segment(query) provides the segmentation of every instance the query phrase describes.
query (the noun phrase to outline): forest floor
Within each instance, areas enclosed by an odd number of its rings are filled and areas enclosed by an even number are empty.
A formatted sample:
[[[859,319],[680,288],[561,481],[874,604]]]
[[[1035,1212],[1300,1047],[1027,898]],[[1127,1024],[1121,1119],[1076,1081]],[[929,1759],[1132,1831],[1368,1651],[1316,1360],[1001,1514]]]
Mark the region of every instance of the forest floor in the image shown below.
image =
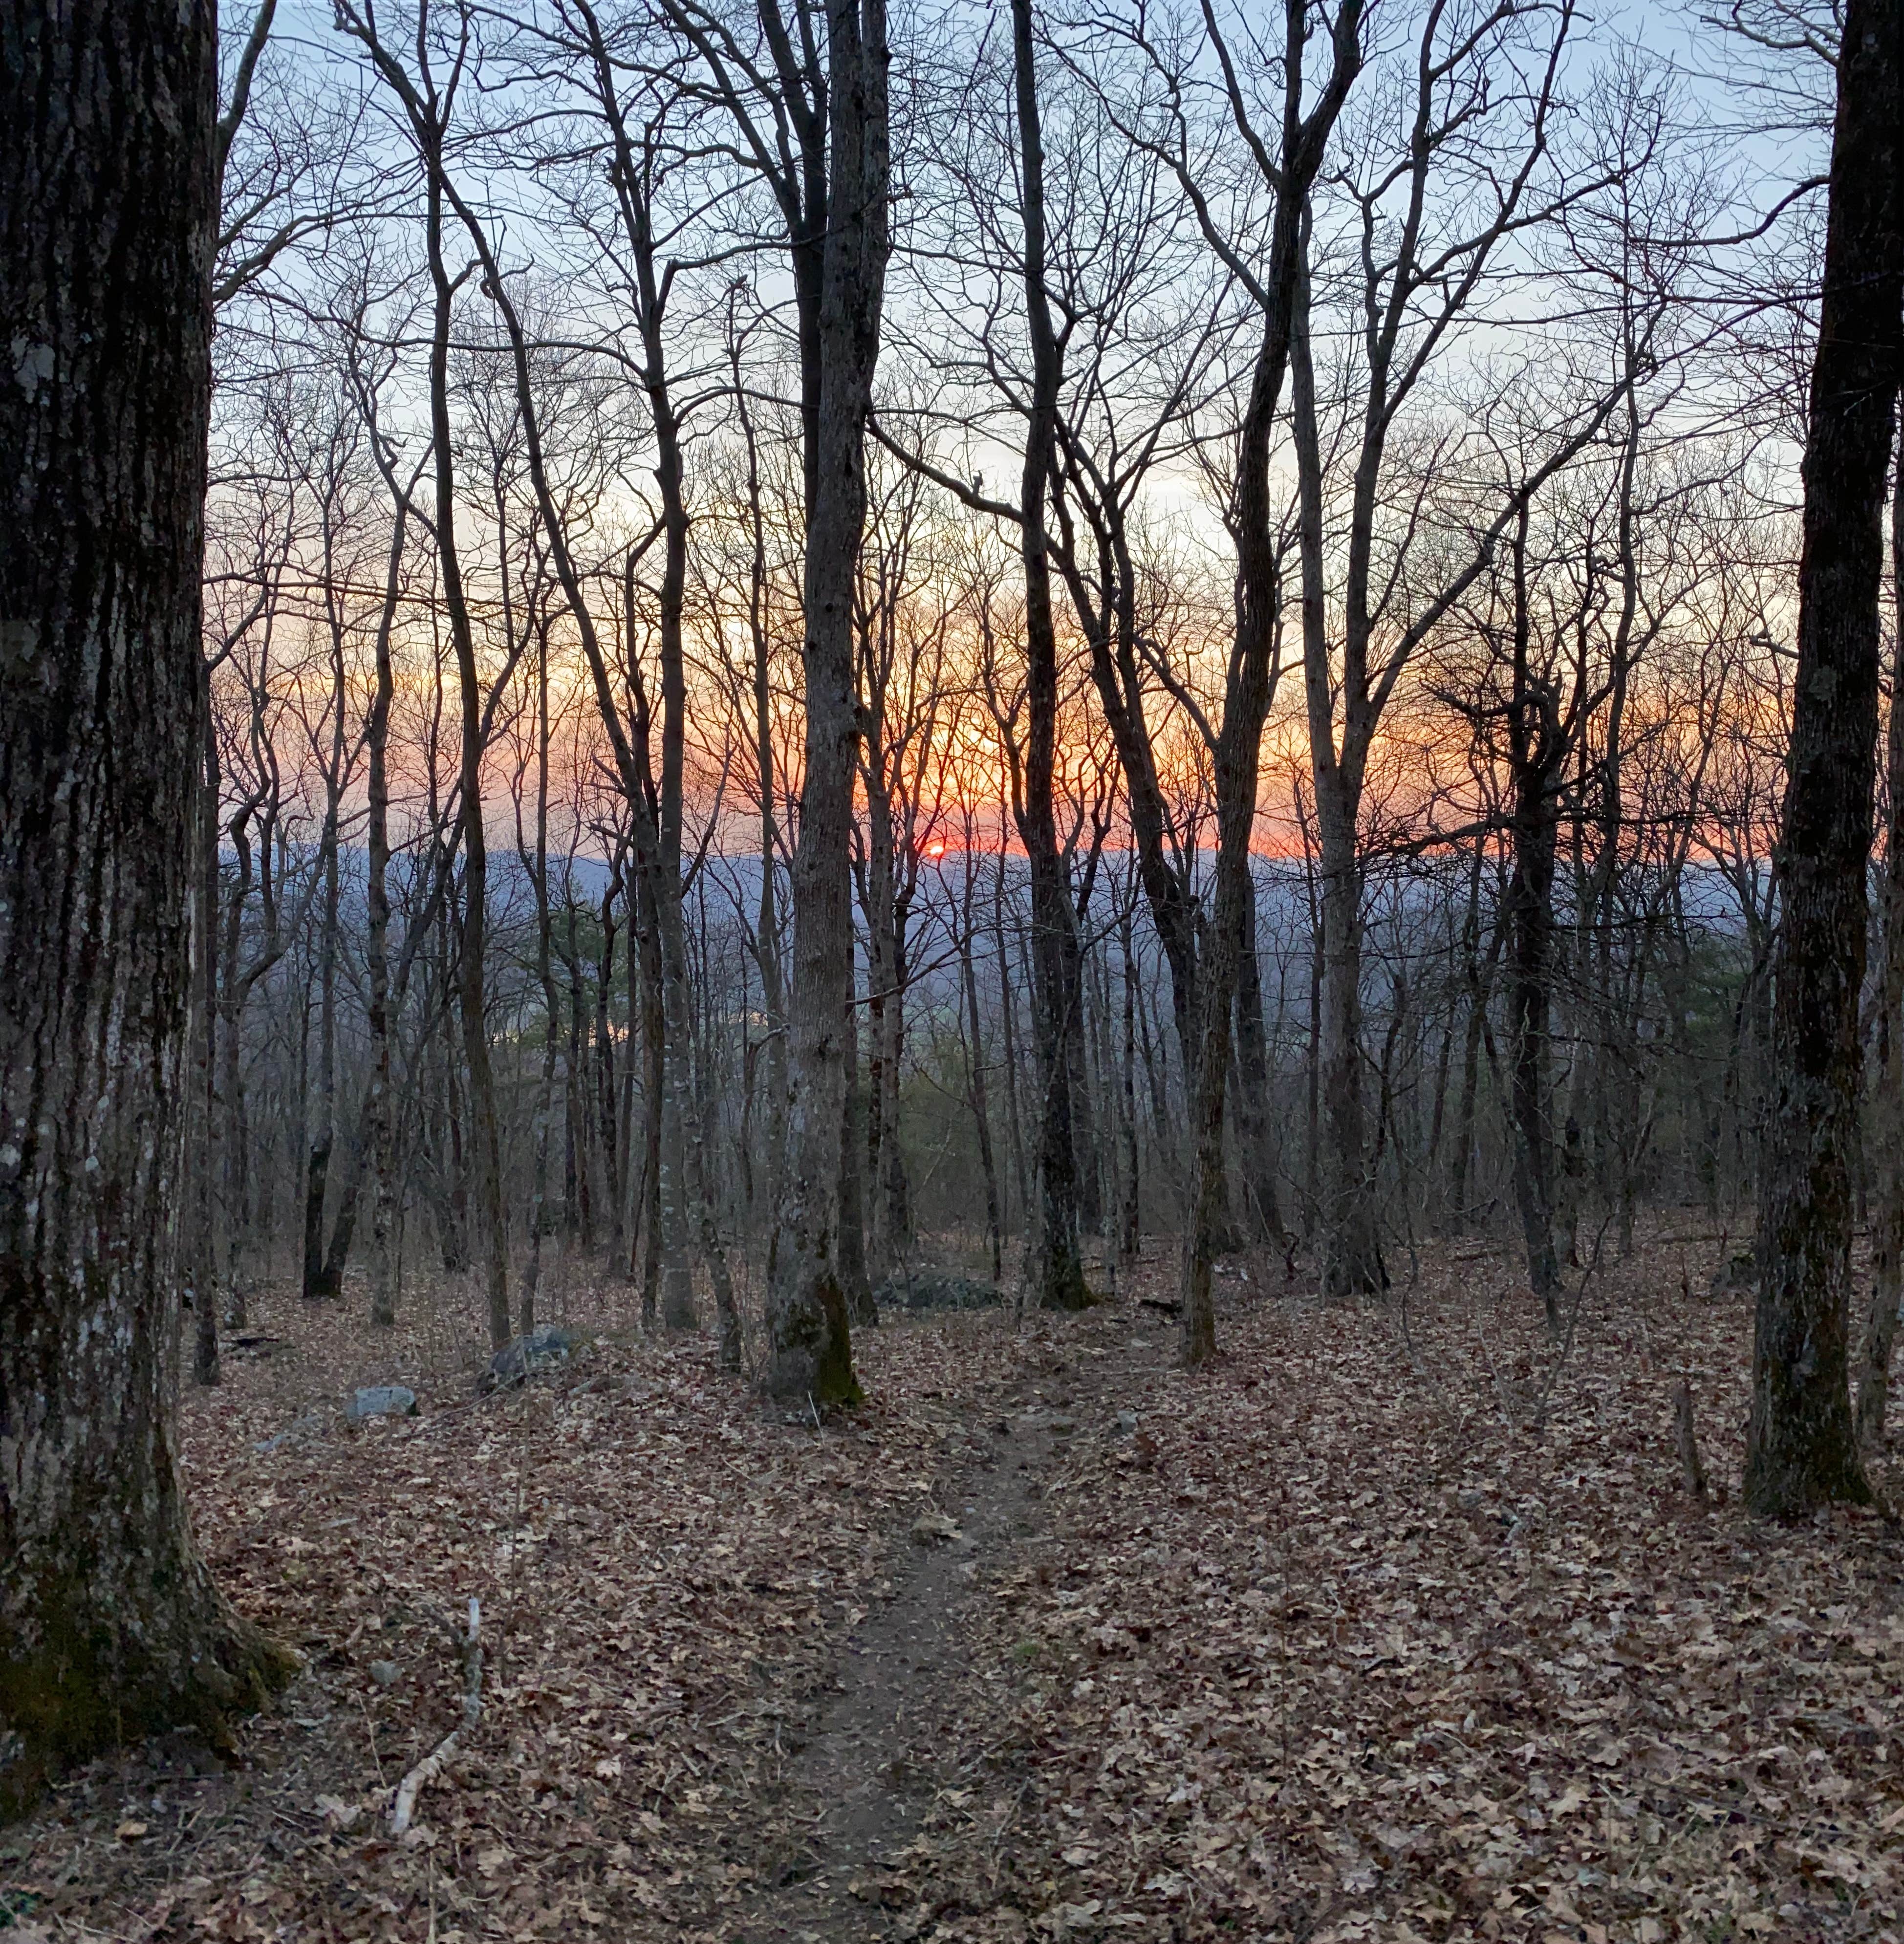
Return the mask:
[[[1005,1309],[891,1323],[856,1340],[867,1404],[822,1423],[763,1410],[715,1369],[706,1341],[643,1342],[617,1289],[568,1299],[588,1347],[525,1389],[480,1397],[460,1290],[429,1292],[394,1335],[371,1336],[359,1300],[318,1309],[267,1294],[217,1392],[187,1392],[185,1447],[201,1543],[238,1604],[303,1652],[306,1669],[226,1762],[180,1736],[69,1777],[35,1821],[0,1832],[0,1939],[678,1939],[687,1944],[1195,1939],[1898,1940],[1904,1893],[1904,1533],[1875,1512],[1773,1528],[1737,1507],[1751,1328],[1749,1297],[1706,1293],[1724,1245],[1690,1214],[1588,1281],[1567,1344],[1552,1343],[1503,1248],[1438,1244],[1385,1303],[1324,1307],[1276,1257],[1226,1266],[1216,1367],[1192,1376],[1174,1367],[1173,1252],[1158,1246],[1087,1314],[1014,1320]],[[387,1834],[394,1785],[458,1720],[461,1672],[441,1622],[483,1601],[483,1714],[399,1841]],[[406,1383],[422,1413],[347,1429],[337,1405],[349,1385]],[[1672,1397],[1687,1383],[1715,1496],[1703,1505],[1681,1487]]]

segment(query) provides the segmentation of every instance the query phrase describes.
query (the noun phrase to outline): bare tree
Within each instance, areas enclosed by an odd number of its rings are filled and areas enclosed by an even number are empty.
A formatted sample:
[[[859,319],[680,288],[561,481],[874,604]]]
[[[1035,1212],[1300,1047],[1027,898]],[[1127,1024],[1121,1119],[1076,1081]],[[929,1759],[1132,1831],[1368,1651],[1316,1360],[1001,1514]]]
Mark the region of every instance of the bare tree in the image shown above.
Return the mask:
[[[1804,553],[1800,564],[1798,660],[1777,875],[1782,915],[1773,964],[1773,1056],[1777,1094],[1767,1125],[1758,1239],[1760,1275],[1745,1493],[1755,1511],[1791,1517],[1834,1500],[1869,1500],[1852,1419],[1847,1381],[1847,1334],[1861,1051],[1858,1014],[1866,955],[1867,889],[1879,685],[1879,611],[1887,481],[1903,339],[1899,142],[1904,128],[1904,26],[1894,6],[1849,0],[1839,60],[1824,281],[1804,466]]]

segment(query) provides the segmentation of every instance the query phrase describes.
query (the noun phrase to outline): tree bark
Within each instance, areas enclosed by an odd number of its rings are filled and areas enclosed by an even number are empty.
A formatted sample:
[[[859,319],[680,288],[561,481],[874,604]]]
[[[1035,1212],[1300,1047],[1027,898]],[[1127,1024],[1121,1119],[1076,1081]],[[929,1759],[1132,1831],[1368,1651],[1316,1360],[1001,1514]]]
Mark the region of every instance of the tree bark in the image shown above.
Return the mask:
[[[1904,122],[1900,72],[1904,29],[1894,0],[1849,0],[1840,58],[1819,334],[1812,374],[1793,712],[1777,875],[1783,914],[1776,950],[1773,1041],[1776,1094],[1767,1121],[1758,1232],[1761,1268],[1744,1494],[1755,1512],[1792,1518],[1832,1500],[1869,1501],[1847,1390],[1847,1330],[1860,1059],[1857,1011],[1866,955],[1867,887],[1877,727],[1884,510],[1899,353],[1899,140]]]
[[[194,1307],[194,1376],[200,1385],[211,1388],[221,1383],[217,1291],[217,1194],[221,1164],[220,1147],[222,1130],[217,1089],[219,952],[217,949],[220,764],[212,704],[211,664],[201,660],[198,739],[202,750],[198,793],[198,850],[195,872],[194,998],[192,1085],[196,1127],[188,1137],[193,1159],[189,1260],[186,1273]]]
[[[1,285],[9,305],[12,381],[0,387],[0,448],[9,455],[8,515],[0,532],[0,1814],[24,1805],[51,1768],[141,1732],[190,1721],[222,1741],[233,1712],[260,1700],[290,1662],[223,1601],[191,1538],[175,1429],[186,1075],[200,757],[200,575],[209,395],[216,35],[212,7],[119,1],[0,22]]]
[[[1876,1159],[1873,1282],[1860,1349],[1856,1427],[1861,1443],[1878,1443],[1884,1433],[1890,1361],[1901,1303],[1904,1303],[1904,463],[1894,468],[1891,534],[1891,562],[1894,616],[1890,709],[1887,731],[1887,821],[1882,913],[1883,960],[1877,1025],[1878,1069],[1873,1090],[1871,1146]]]
[[[1260,1241],[1281,1246],[1287,1240],[1278,1184],[1275,1140],[1272,1125],[1269,1051],[1264,1020],[1263,986],[1257,931],[1256,891],[1253,876],[1247,883],[1238,967],[1235,997],[1238,1089],[1237,1127],[1242,1157],[1244,1192],[1255,1234]]]
[[[1529,660],[1530,624],[1527,573],[1527,512],[1523,506],[1512,552],[1513,585],[1512,687],[1508,706],[1509,758],[1514,796],[1511,822],[1513,862],[1506,900],[1509,1011],[1512,1047],[1512,1105],[1514,1138],[1514,1179],[1530,1284],[1543,1303],[1549,1329],[1558,1329],[1560,1272],[1554,1241],[1554,1149],[1549,1049],[1553,921],[1552,894],[1558,835],[1555,784],[1567,750],[1553,686],[1533,675]]]
[[[426,165],[426,244],[434,297],[429,383],[435,506],[435,524],[442,592],[457,666],[460,710],[460,802],[464,870],[457,958],[458,1004],[468,1081],[474,1213],[492,1348],[500,1349],[512,1337],[506,1231],[501,1177],[500,1146],[486,1016],[487,841],[483,797],[484,728],[481,687],[456,537],[455,446],[449,404],[450,337],[457,285],[447,269],[443,235],[443,123],[432,101],[430,115],[418,122],[417,131]]]
[[[804,572],[805,738],[801,813],[791,878],[794,919],[789,1021],[789,1108],[787,1160],[769,1269],[763,1387],[770,1395],[825,1402],[857,1401],[847,1303],[836,1256],[841,1135],[846,1081],[843,1029],[853,946],[848,849],[859,735],[852,626],[854,586],[866,512],[865,438],[890,243],[887,20],[883,0],[828,0],[823,221],[795,244],[796,283],[804,285],[801,325],[807,502]]]
[[[1199,980],[1200,1041],[1192,1097],[1195,1180],[1183,1275],[1181,1353],[1186,1365],[1206,1361],[1216,1350],[1210,1278],[1218,1229],[1225,1220],[1223,1112],[1232,1053],[1232,1016],[1246,929],[1254,930],[1250,873],[1263,732],[1279,669],[1282,568],[1272,519],[1269,466],[1273,430],[1286,374],[1300,346],[1299,380],[1314,390],[1308,349],[1307,199],[1336,121],[1361,65],[1358,0],[1345,0],[1335,22],[1330,73],[1313,108],[1302,112],[1308,8],[1297,3],[1287,8],[1281,143],[1269,260],[1260,298],[1263,325],[1240,438],[1233,500],[1238,560],[1236,626],[1213,765],[1219,838],[1213,910]]]
[[[390,1327],[395,1323],[397,1293],[397,1225],[399,1201],[392,1097],[392,1063],[389,967],[389,728],[395,691],[392,642],[408,524],[408,498],[396,494],[384,601],[374,641],[375,684],[367,733],[368,772],[367,1007],[371,1060],[366,1106],[367,1137],[373,1183],[370,1315],[374,1326]]]
[[[1020,506],[1026,599],[1026,697],[1029,726],[1020,825],[1031,880],[1034,984],[1040,1079],[1043,1089],[1038,1165],[1039,1207],[1032,1299],[1039,1308],[1077,1310],[1090,1303],[1081,1253],[1069,1020],[1079,995],[1067,974],[1075,964],[1074,919],[1054,814],[1054,778],[1058,697],[1057,656],[1046,519],[1061,365],[1047,297],[1042,147],[1035,70],[1030,0],[1012,0],[1016,104],[1023,183],[1025,282],[1034,372],[1024,449]]]
[[[343,762],[343,713],[345,704],[341,654],[334,642],[334,671],[331,761],[326,772],[326,806],[320,865],[323,887],[318,949],[318,1049],[316,1125],[309,1130],[303,1208],[301,1293],[306,1300],[330,1298],[338,1293],[325,1275],[324,1218],[336,1124],[336,1003],[340,900],[339,829]]]

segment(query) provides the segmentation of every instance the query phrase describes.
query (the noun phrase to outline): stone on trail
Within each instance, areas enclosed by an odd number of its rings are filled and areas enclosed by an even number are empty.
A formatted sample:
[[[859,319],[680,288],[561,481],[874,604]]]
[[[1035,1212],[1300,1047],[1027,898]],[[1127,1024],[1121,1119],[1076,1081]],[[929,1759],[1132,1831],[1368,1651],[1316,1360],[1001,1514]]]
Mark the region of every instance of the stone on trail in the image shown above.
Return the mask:
[[[404,1386],[392,1385],[358,1388],[345,1404],[345,1416],[353,1426],[368,1419],[387,1416],[416,1416],[419,1408],[416,1394]]]
[[[487,1375],[485,1389],[506,1388],[523,1383],[533,1371],[558,1365],[569,1359],[576,1340],[571,1332],[559,1327],[546,1326],[526,1336],[518,1336],[504,1346],[491,1360]]]

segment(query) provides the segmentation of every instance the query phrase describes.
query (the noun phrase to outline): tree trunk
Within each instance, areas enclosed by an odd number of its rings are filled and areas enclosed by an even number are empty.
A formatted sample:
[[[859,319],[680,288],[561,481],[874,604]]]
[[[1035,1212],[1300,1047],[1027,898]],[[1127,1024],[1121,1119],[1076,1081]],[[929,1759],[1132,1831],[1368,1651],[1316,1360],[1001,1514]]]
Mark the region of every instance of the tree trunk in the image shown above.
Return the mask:
[[[1361,1046],[1361,884],[1357,820],[1361,797],[1356,740],[1345,731],[1343,754],[1336,754],[1324,583],[1323,481],[1314,371],[1306,335],[1299,334],[1293,348],[1293,420],[1298,454],[1305,672],[1321,876],[1321,962],[1315,1079],[1320,1103],[1315,1189],[1321,1249],[1321,1284],[1324,1294],[1337,1298],[1378,1291],[1386,1283],[1376,1237],[1371,1183],[1368,1177]]]
[[[455,441],[449,406],[449,352],[455,288],[444,256],[441,125],[432,122],[424,132],[427,208],[426,242],[434,295],[429,382],[435,509],[434,519],[442,593],[458,670],[460,712],[460,769],[464,875],[457,955],[457,996],[468,1085],[475,1238],[484,1275],[487,1316],[492,1348],[503,1348],[512,1335],[499,1129],[486,1016],[487,839],[484,816],[483,764],[484,743],[482,691],[456,536]]]
[[[209,392],[216,44],[213,8],[124,0],[0,29],[1,281],[9,297],[14,381],[0,388],[0,448],[8,454],[9,517],[0,524],[0,603],[10,635],[0,678],[0,1814],[24,1806],[51,1769],[134,1734],[189,1722],[224,1742],[229,1719],[288,1671],[288,1659],[225,1604],[192,1540],[178,1460],[175,1416],[192,920],[201,779],[200,574]]]
[[[1005,1075],[1007,1136],[1012,1163],[1011,1183],[1017,1192],[1021,1225],[1029,1217],[1029,1185],[1018,1090],[1019,1059],[1014,998],[1015,983],[1010,976],[1004,918],[1005,866],[1004,848],[1004,811],[1000,807],[1000,849],[993,880],[992,928],[998,993],[1003,1070]]]
[[[609,1245],[611,1257],[619,1261],[625,1244],[625,1216],[622,1179],[623,1161],[617,1121],[617,1076],[614,1041],[611,1027],[610,1002],[615,972],[617,932],[614,908],[623,888],[623,859],[618,853],[599,912],[600,940],[595,995],[595,1035],[597,1050],[593,1101],[603,1157],[604,1183],[610,1228]]]
[[[878,1321],[867,1260],[864,1201],[866,1143],[861,1133],[860,1103],[863,1097],[857,1048],[857,1005],[850,989],[842,1029],[845,1076],[841,1133],[838,1257],[838,1273],[850,1321],[854,1324],[873,1325]]]
[[[534,851],[525,859],[534,900],[537,974],[543,1006],[541,1061],[535,1098],[528,1251],[518,1299],[518,1327],[524,1336],[534,1333],[541,1275],[543,1245],[546,1230],[550,1132],[559,1038],[559,1014],[553,970],[552,920],[548,884],[548,818],[550,731],[547,629],[538,630],[536,687],[536,787]],[[518,845],[521,842],[518,808]]]
[[[336,990],[339,937],[338,787],[342,777],[334,768],[328,779],[328,796],[321,866],[324,887],[318,948],[318,1047],[315,1124],[309,1131],[303,1223],[302,1295],[308,1300],[331,1297],[337,1293],[328,1285],[325,1273],[324,1220],[330,1164],[334,1144],[336,1117]],[[341,740],[341,684],[333,700],[340,718],[337,727]]]
[[[375,685],[367,731],[368,776],[367,1004],[370,1057],[366,1133],[373,1183],[372,1232],[370,1270],[371,1322],[380,1327],[393,1327],[396,1318],[399,1185],[397,1180],[392,1093],[393,1073],[389,967],[389,786],[387,755],[390,715],[395,697],[392,638],[407,530],[408,500],[398,494],[395,506],[384,604],[375,639]]]
[[[964,881],[958,945],[967,1051],[967,1100],[974,1118],[986,1194],[987,1234],[993,1284],[1001,1283],[1003,1225],[998,1173],[990,1127],[985,1057],[974,946],[974,896],[976,864],[969,825],[963,859]]]
[[[217,1386],[221,1380],[218,1332],[217,1198],[220,1169],[220,1118],[217,1097],[218,933],[220,770],[217,741],[211,704],[211,668],[201,660],[198,741],[201,752],[198,798],[198,851],[195,860],[194,1004],[192,1084],[196,1127],[188,1139],[191,1142],[192,1198],[188,1277],[195,1311],[194,1376],[201,1386]]]
[[[667,1092],[664,1041],[666,1029],[662,986],[661,957],[650,873],[640,878],[636,908],[638,939],[635,960],[639,968],[643,1075],[644,1135],[641,1306],[644,1327],[651,1333],[657,1326],[662,1266],[663,1197],[662,1192],[663,1121]]]
[[[847,1303],[836,1257],[841,1134],[846,1080],[842,1031],[854,945],[848,854],[859,737],[852,605],[866,509],[865,441],[890,241],[886,20],[883,0],[832,0],[828,9],[825,216],[813,239],[793,238],[796,282],[804,285],[801,324],[807,515],[803,582],[805,744],[801,816],[792,869],[794,930],[789,1026],[789,1109],[787,1161],[769,1269],[762,1386],[771,1396],[826,1402],[857,1401]]]
[[[1887,824],[1884,883],[1882,974],[1877,1022],[1878,1070],[1873,1090],[1871,1146],[1877,1159],[1873,1284],[1862,1341],[1857,1403],[1857,1429],[1861,1442],[1881,1442],[1885,1428],[1890,1359],[1904,1290],[1904,460],[1894,470],[1890,560],[1895,617],[1887,749]]]
[[[1378,1292],[1386,1284],[1376,1235],[1372,1188],[1368,1176],[1362,1068],[1361,983],[1362,974],[1361,875],[1352,811],[1333,804],[1321,814],[1322,956],[1318,1078],[1321,1102],[1318,1192],[1323,1249],[1322,1281],[1325,1294],[1340,1297]]]
[[[1239,1077],[1237,1125],[1242,1153],[1244,1195],[1258,1240],[1280,1246],[1287,1238],[1280,1207],[1275,1143],[1272,1123],[1269,1052],[1265,1026],[1253,878],[1249,883],[1239,953],[1235,999]]]
[[[1522,505],[1512,552],[1514,589],[1512,689],[1509,708],[1509,764],[1515,795],[1510,826],[1514,859],[1506,897],[1508,995],[1512,1047],[1512,1109],[1514,1136],[1514,1180],[1530,1287],[1543,1302],[1549,1329],[1558,1329],[1560,1274],[1555,1247],[1552,1118],[1549,1058],[1553,886],[1557,836],[1554,784],[1565,746],[1553,688],[1531,675],[1528,657],[1530,621],[1526,575],[1527,509]]]
[[[1127,907],[1120,926],[1122,961],[1121,1115],[1124,1165],[1124,1197],[1120,1219],[1118,1254],[1126,1262],[1136,1260],[1141,1247],[1142,1217],[1136,1076],[1137,1022],[1137,978],[1131,917]]]
[[[1879,621],[1884,502],[1900,347],[1898,148],[1904,117],[1899,79],[1904,24],[1891,0],[1849,0],[1840,57],[1820,326],[1811,383],[1792,722],[1777,873],[1783,914],[1776,952],[1773,1038],[1777,1095],[1768,1117],[1758,1234],[1761,1269],[1744,1492],[1759,1513],[1793,1517],[1831,1500],[1869,1501],[1849,1405],[1847,1337],[1860,1059],[1857,1011],[1866,963],[1867,896],[1878,701]]]
[[[1038,1207],[1032,1300],[1041,1309],[1078,1309],[1090,1303],[1081,1256],[1069,1020],[1078,995],[1066,974],[1075,961],[1074,915],[1057,830],[1054,793],[1058,688],[1057,654],[1045,516],[1052,464],[1060,364],[1045,286],[1043,161],[1034,63],[1030,0],[1012,0],[1016,104],[1023,183],[1025,283],[1034,370],[1023,454],[1020,512],[1026,595],[1026,697],[1029,728],[1019,828],[1027,854],[1032,896],[1034,995],[1042,1106],[1038,1161]]]

